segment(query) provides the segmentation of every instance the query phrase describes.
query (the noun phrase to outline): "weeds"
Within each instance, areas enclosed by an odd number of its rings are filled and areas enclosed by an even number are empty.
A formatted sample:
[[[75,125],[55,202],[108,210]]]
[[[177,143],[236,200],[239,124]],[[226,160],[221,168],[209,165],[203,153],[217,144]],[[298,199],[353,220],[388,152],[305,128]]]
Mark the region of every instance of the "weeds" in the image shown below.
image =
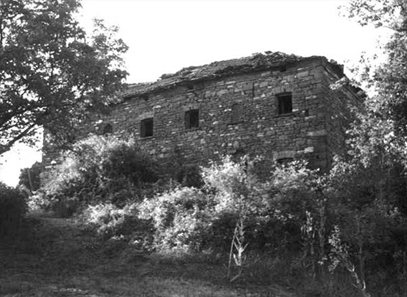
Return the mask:
[[[231,282],[235,281],[235,280],[241,276],[246,259],[246,255],[244,253],[249,243],[245,242],[244,219],[242,217],[237,221],[236,225],[231,243],[230,253],[229,254],[228,271],[227,275]],[[234,264],[238,271],[236,275],[231,278],[232,268],[232,259],[233,259]]]
[[[333,231],[329,239],[329,242],[331,246],[331,252],[330,256],[332,262],[329,268],[331,273],[334,271],[339,264],[343,264],[347,270],[350,274],[354,281],[354,285],[359,292],[362,297],[368,297],[372,296],[366,291],[366,284],[364,278],[356,272],[355,267],[350,258],[349,252],[349,248],[347,245],[342,243],[340,236],[340,231],[338,226],[335,226]]]

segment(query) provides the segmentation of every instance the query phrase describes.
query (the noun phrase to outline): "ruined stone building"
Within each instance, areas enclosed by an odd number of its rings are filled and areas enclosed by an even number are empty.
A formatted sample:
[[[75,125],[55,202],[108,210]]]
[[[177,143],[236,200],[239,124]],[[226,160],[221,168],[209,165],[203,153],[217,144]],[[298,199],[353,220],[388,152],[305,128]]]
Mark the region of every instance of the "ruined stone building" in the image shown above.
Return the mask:
[[[300,157],[306,157],[312,166],[327,169],[334,153],[340,153],[344,147],[344,131],[351,119],[350,106],[356,106],[361,99],[351,87],[332,90],[330,85],[344,76],[343,67],[320,56],[300,57],[278,53],[256,54],[248,57],[217,62],[202,66],[185,68],[173,74],[164,75],[156,82],[130,85],[128,89],[123,93],[121,102],[111,106],[111,112],[107,115],[94,115],[94,120],[83,130],[85,135],[89,133],[105,134],[110,133],[133,139],[145,152],[162,161],[178,159],[190,164],[200,164],[227,154],[240,155],[262,156],[271,160],[284,160]]]

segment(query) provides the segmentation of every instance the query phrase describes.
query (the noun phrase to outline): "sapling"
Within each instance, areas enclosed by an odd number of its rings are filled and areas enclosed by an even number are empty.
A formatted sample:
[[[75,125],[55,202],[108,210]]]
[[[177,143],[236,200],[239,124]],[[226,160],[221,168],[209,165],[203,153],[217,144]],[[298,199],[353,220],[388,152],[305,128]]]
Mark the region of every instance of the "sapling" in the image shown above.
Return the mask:
[[[229,280],[232,282],[241,276],[245,262],[246,258],[244,253],[249,243],[245,243],[244,218],[240,217],[235,226],[234,233],[232,240],[231,245],[229,256],[228,271],[228,278],[230,278],[231,274],[232,258],[235,265],[238,269],[238,274]]]
[[[331,252],[330,256],[332,261],[331,265],[329,267],[331,274],[341,262],[342,263],[355,281],[354,285],[358,290],[362,297],[368,297],[372,296],[366,291],[366,284],[363,276],[359,276],[355,269],[355,265],[352,262],[349,255],[349,247],[341,241],[340,236],[340,230],[338,226],[335,226],[333,231],[328,241],[331,246]]]

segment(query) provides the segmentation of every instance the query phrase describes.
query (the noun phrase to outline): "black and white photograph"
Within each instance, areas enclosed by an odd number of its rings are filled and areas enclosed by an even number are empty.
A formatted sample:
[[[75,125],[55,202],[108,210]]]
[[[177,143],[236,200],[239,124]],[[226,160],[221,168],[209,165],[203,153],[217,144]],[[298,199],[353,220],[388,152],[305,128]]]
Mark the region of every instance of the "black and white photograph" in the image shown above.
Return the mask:
[[[0,296],[9,297],[130,297],[135,296],[172,297],[407,297],[407,0],[0,0]]]

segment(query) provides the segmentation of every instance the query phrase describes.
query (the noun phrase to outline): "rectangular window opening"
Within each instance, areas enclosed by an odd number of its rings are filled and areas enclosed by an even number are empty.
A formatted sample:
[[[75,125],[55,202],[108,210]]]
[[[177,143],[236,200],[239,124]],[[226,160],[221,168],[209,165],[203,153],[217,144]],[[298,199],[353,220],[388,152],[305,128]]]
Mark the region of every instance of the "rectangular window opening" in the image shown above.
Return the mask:
[[[153,118],[149,118],[142,120],[140,124],[140,136],[141,138],[152,137],[153,135]]]
[[[197,109],[193,109],[195,110],[190,110],[185,112],[185,128],[188,129],[198,128],[199,126],[199,110]]]
[[[290,93],[287,93],[283,94],[277,95],[278,115],[280,115],[288,114],[292,113],[292,94]]]

